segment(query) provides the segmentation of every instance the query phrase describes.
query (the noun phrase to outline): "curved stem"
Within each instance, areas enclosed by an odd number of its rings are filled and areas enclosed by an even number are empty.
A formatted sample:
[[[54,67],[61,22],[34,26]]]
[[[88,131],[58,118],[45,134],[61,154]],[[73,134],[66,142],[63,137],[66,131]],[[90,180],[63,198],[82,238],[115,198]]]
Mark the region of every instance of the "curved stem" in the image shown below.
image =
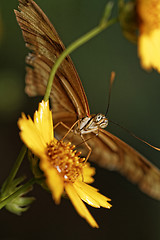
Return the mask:
[[[23,145],[19,154],[10,173],[3,186],[1,190],[1,192],[4,192],[9,186],[13,180],[16,175],[21,164],[23,160],[27,150],[27,147],[24,145]]]
[[[78,39],[71,44],[64,50],[55,63],[51,71],[48,81],[46,92],[44,97],[44,101],[46,101],[48,100],[50,95],[51,89],[56,72],[58,68],[62,62],[66,57],[68,55],[83,44],[88,41],[95,36],[101,32],[108,27],[117,22],[117,18],[113,19],[110,19],[112,20],[106,22],[104,21],[102,22],[96,27],[89,32]]]

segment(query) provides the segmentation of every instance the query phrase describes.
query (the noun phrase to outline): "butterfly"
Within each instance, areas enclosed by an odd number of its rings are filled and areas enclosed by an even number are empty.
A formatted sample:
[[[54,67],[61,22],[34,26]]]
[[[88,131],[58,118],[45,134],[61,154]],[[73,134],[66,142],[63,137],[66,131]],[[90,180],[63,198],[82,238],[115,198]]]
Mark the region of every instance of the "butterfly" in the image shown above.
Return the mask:
[[[160,199],[160,171],[138,152],[117,137],[104,129],[108,123],[108,119],[102,114],[97,114],[91,115],[90,112],[86,95],[79,77],[70,57],[68,55],[58,68],[52,87],[50,97],[53,115],[54,125],[62,121],[69,129],[77,121],[79,126],[75,125],[74,134],[77,130],[76,139],[81,135],[85,139],[91,139],[86,141],[92,152],[90,159],[102,167],[120,172],[124,176],[133,183],[137,184],[143,192],[156,199]],[[37,4],[32,0],[19,0],[19,11],[15,10],[16,17],[19,25],[22,31],[23,37],[26,43],[26,47],[31,50],[26,59],[27,66],[26,69],[26,86],[25,91],[30,96],[44,95],[51,69],[53,66],[56,60],[64,50],[65,48],[55,29],[47,17]],[[58,134],[62,134],[63,130],[62,126],[57,130]]]

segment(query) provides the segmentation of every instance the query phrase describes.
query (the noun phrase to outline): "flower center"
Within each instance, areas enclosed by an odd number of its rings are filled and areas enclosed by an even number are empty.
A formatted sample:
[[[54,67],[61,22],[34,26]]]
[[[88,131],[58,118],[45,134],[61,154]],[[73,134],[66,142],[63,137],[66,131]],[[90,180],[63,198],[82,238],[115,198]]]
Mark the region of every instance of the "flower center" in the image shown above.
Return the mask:
[[[70,142],[66,143],[62,141],[59,141],[56,143],[51,142],[51,143],[47,145],[47,154],[49,157],[49,161],[52,167],[56,168],[63,178],[65,182],[70,182],[68,181],[74,182],[81,173],[82,175],[82,169],[84,165],[85,159],[86,158],[81,158],[78,156],[82,153],[75,150],[74,151],[75,146],[73,144],[72,147]]]

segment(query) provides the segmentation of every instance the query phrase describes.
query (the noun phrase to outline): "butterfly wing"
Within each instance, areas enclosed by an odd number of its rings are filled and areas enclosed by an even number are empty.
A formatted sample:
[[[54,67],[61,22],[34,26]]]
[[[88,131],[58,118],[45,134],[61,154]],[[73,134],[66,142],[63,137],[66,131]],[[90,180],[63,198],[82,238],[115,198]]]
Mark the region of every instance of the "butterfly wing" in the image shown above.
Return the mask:
[[[91,160],[96,163],[100,166],[107,169],[111,170],[118,171],[130,181],[135,184],[137,184],[142,191],[153,198],[160,200],[160,171],[144,157],[139,153],[127,144],[112,134],[100,128],[99,136],[95,137],[88,141],[88,144],[92,147],[93,151],[90,157]],[[92,137],[88,135],[86,138]]]
[[[17,20],[21,28],[26,45],[31,50],[26,59],[26,63],[28,64],[26,78],[26,93],[31,96],[44,95],[45,93],[47,83],[50,72],[56,60],[65,48],[56,31],[46,16],[34,1],[30,0],[19,0],[19,11],[15,11]],[[132,148],[118,138],[106,131],[101,129],[98,137],[94,137],[94,134],[87,134],[85,138],[93,137],[88,143],[94,151],[91,155],[91,159],[99,165],[108,169],[118,171],[132,182],[137,184],[142,191],[154,198],[160,199],[160,173],[158,169],[150,163],[141,155]],[[85,93],[78,75],[69,56],[68,55],[57,71],[52,88],[51,95],[50,97],[52,102],[54,123],[62,121],[70,126],[78,119],[90,114],[87,99]],[[79,136],[74,136],[76,141],[79,141]]]
[[[44,95],[46,89],[48,78],[50,74],[52,68],[55,62],[59,56],[65,49],[65,48],[56,31],[45,14],[34,1],[30,0],[19,0],[19,11],[15,10],[16,17],[23,34],[26,45],[31,51],[28,55],[26,59],[26,63],[28,64],[26,76],[26,93],[31,96]],[[81,118],[85,116],[90,114],[87,99],[81,82],[70,57],[68,55],[58,69],[55,77],[54,82],[50,96],[53,108],[53,114],[55,123],[64,118],[68,123],[69,121],[71,126],[77,118]],[[61,119],[60,116],[64,116]]]

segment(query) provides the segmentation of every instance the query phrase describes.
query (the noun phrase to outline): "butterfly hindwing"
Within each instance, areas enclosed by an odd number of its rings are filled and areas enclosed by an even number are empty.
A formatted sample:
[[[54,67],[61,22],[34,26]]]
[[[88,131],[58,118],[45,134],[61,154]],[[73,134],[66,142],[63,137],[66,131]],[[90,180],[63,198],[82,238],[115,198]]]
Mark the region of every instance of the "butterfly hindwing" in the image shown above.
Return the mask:
[[[88,143],[94,151],[91,156],[91,160],[98,164],[101,167],[120,172],[120,173],[133,183],[138,185],[140,189],[148,195],[156,199],[160,200],[160,171],[144,157],[134,149],[114,135],[107,131],[101,129],[98,136]]]

